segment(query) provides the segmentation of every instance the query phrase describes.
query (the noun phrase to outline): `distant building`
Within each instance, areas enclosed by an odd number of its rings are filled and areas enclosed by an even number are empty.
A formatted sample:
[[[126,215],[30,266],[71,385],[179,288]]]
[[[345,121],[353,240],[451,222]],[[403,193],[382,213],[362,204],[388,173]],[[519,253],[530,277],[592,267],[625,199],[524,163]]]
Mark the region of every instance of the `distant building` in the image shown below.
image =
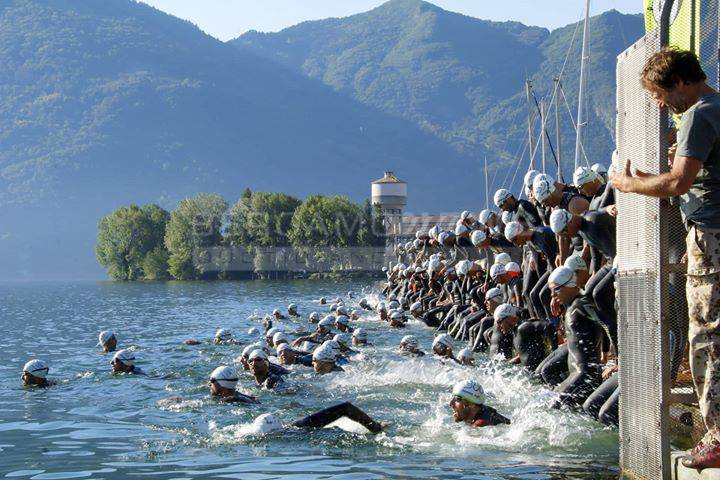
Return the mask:
[[[403,208],[407,205],[407,183],[401,180],[391,171],[386,171],[383,177],[371,183],[371,201],[373,205],[378,205],[384,216],[387,235],[392,236],[399,233],[400,226],[402,219]]]

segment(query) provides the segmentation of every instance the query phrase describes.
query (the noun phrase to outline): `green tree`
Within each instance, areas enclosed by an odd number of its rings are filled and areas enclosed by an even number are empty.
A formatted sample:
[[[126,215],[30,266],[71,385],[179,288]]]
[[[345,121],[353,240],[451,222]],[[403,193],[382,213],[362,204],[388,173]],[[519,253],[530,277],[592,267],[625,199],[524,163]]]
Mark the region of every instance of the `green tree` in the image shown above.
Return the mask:
[[[313,195],[300,205],[293,216],[288,237],[291,245],[297,249],[305,247],[343,247],[354,246],[358,244],[358,233],[362,219],[362,211],[359,206],[349,201],[346,197]]]
[[[208,255],[211,247],[219,246],[223,243],[222,228],[224,217],[228,207],[227,203],[220,195],[200,193],[194,197],[183,199],[172,213],[166,229],[165,239],[165,245],[170,255],[168,261],[170,274],[176,279],[184,280],[196,278],[200,274],[205,273],[200,265],[195,264],[194,257],[203,258]]]
[[[240,199],[231,207],[228,213],[228,225],[226,229],[227,241],[231,246],[244,246],[252,244],[250,235],[246,227],[252,206],[251,204],[253,193],[249,188],[246,188],[241,195]]]
[[[102,218],[98,225],[98,239],[96,247],[96,257],[98,261],[107,271],[112,280],[136,280],[144,278],[144,270],[143,265],[146,255],[159,246],[161,248],[166,224],[169,217],[168,213],[157,205],[148,205],[142,208],[135,205],[116,209],[111,215]]]
[[[164,280],[169,278],[169,266],[168,262],[169,256],[169,252],[161,245],[159,245],[145,255],[142,266],[145,280]]]

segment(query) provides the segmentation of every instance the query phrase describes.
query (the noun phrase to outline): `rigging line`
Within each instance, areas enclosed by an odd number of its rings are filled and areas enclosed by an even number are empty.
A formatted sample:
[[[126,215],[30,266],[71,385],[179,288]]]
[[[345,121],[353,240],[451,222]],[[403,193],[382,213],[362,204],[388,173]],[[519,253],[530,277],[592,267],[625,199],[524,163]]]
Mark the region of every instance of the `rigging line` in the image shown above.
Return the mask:
[[[511,192],[515,183],[516,177],[521,165],[523,164],[522,159],[522,157],[519,157],[521,161],[518,162],[511,182],[508,188]],[[520,191],[516,198],[522,198],[523,193],[524,195],[524,190],[521,185]],[[523,154],[525,150],[524,148],[523,152]],[[527,145],[526,143],[526,147],[527,149]],[[528,166],[529,168],[529,163]]]
[[[577,132],[577,126],[565,94],[564,90],[561,86],[561,91],[564,101],[567,110],[571,120],[575,132]],[[589,162],[585,151],[584,146],[581,141],[580,148],[581,152],[587,166],[590,167]]]
[[[547,128],[544,128],[545,132],[545,136],[549,144],[556,166],[558,166],[558,161]],[[547,111],[544,118],[542,118],[542,114],[540,111],[540,106],[536,98],[533,91],[533,98],[537,109],[541,114],[542,121],[541,132],[547,123],[547,116],[548,118]],[[555,96],[554,94],[550,102],[554,102]]]

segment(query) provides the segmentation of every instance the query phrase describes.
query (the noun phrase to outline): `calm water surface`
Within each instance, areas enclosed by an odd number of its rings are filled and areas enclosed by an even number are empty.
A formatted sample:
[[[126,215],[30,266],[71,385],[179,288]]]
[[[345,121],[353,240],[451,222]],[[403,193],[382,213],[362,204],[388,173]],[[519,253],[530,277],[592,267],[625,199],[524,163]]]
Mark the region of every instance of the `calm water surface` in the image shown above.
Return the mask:
[[[248,373],[241,374],[241,390],[258,396],[263,404],[254,406],[219,405],[207,397],[208,374],[218,365],[236,363],[243,346],[214,346],[210,340],[218,327],[230,328],[243,345],[253,340],[246,332],[261,323],[247,318],[295,302],[304,315],[319,309],[317,298],[344,296],[350,291],[372,295],[371,282],[300,281],[284,282],[249,282],[118,284],[108,283],[0,284],[0,478],[62,479],[69,478],[145,478],[160,479],[233,478],[241,479],[310,478],[355,479],[378,478],[500,479],[617,478],[617,434],[576,413],[549,409],[554,395],[514,369],[483,357],[475,368],[444,364],[433,358],[407,359],[396,354],[396,345],[403,334],[413,333],[420,338],[422,348],[428,351],[433,332],[418,322],[401,331],[390,331],[374,317],[366,317],[355,323],[367,329],[372,343],[341,372],[319,377],[303,366],[291,373],[289,391],[281,394],[255,389]],[[392,422],[387,432],[374,437],[351,423],[341,421],[338,427],[310,433],[293,431],[265,436],[256,435],[250,423],[260,413],[275,412],[287,423],[321,408],[345,400],[351,400],[379,421]],[[490,403],[514,421],[511,426],[472,429],[454,422],[448,405],[452,383],[467,378],[477,378],[489,393]],[[102,355],[95,346],[99,330],[112,328],[118,335],[120,348],[134,347],[140,366],[154,377],[111,376],[109,355]],[[59,383],[50,389],[28,390],[20,386],[21,365],[33,356],[50,363],[50,377]],[[202,346],[188,347],[181,342],[189,337],[203,340]],[[183,397],[180,403],[159,405],[157,401],[174,396]],[[288,331],[299,326],[287,323]]]

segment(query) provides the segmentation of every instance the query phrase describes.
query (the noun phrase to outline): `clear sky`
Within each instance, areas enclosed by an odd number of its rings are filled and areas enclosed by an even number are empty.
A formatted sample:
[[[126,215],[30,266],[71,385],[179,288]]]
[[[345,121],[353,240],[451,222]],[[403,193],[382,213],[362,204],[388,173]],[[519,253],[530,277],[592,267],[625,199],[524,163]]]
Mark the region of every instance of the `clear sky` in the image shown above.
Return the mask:
[[[386,0],[140,0],[165,12],[192,22],[207,33],[222,40],[234,38],[249,30],[267,31],[278,31],[306,20],[313,20],[331,17],[342,17],[369,10],[383,3]],[[543,26],[552,29],[577,21],[582,17],[585,2],[581,0],[430,0],[430,2],[448,10],[479,18],[498,21],[513,20],[529,25]],[[592,0],[591,14],[597,14],[613,8],[625,13],[641,13],[643,0]]]

